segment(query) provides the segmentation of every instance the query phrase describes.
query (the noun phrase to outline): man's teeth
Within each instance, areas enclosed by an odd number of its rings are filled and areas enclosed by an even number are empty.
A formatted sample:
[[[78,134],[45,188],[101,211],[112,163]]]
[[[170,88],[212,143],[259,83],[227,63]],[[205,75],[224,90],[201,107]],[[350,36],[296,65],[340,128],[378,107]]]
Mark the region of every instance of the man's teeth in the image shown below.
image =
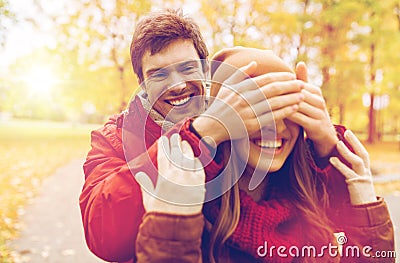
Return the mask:
[[[263,148],[278,148],[282,146],[282,139],[278,139],[280,140],[254,140],[254,143],[260,147]]]
[[[181,99],[174,100],[170,100],[168,101],[171,105],[175,106],[179,106],[183,105],[189,101],[191,97],[189,96]]]

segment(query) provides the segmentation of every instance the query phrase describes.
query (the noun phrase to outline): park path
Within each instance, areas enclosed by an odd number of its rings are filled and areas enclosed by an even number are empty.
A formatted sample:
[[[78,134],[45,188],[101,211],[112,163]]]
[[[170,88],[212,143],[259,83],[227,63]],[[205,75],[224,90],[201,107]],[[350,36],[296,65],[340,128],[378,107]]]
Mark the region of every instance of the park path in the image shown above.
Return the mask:
[[[40,193],[33,203],[26,208],[26,213],[21,217],[21,222],[23,229],[20,237],[11,243],[16,257],[16,263],[24,262],[43,263],[98,263],[105,262],[95,257],[88,249],[84,240],[83,231],[78,203],[78,199],[83,183],[84,176],[82,169],[83,160],[74,160],[65,166],[58,169],[54,175],[44,180]],[[391,215],[395,228],[396,241],[397,263],[400,263],[400,188],[398,193],[384,197],[388,204]]]
[[[49,177],[44,180],[38,196],[34,199],[32,204],[26,207],[26,211],[20,220],[23,228],[20,238],[12,242],[11,245],[14,249],[16,263],[24,262],[43,263],[96,263],[105,262],[95,257],[90,251],[85,244],[83,230],[78,202],[79,195],[83,185],[84,177],[82,169],[83,160],[74,160],[65,166],[58,169],[55,174]]]

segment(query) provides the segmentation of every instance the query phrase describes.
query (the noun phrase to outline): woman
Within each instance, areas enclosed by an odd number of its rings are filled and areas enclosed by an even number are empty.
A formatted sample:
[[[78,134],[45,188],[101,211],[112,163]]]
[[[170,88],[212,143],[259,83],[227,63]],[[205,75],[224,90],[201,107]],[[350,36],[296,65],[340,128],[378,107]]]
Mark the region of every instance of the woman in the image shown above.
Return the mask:
[[[297,77],[303,84],[300,97],[298,91],[283,92],[285,83],[275,81],[278,75],[270,72],[292,71],[269,52],[255,49],[235,48],[221,51],[213,59],[224,63],[211,65],[214,82],[228,84],[238,77],[223,66],[227,64],[239,68],[253,78],[263,74],[271,74],[271,82],[266,85],[271,91],[267,96],[275,122],[274,136],[268,136],[272,127],[262,127],[258,133],[234,142],[230,152],[229,142],[219,146],[219,150],[224,151],[226,159],[225,183],[233,186],[219,198],[201,205],[204,195],[204,173],[172,168],[171,161],[193,169],[200,166],[196,158],[191,162],[177,154],[180,144],[184,155],[194,155],[176,134],[172,138],[166,156],[159,143],[159,171],[167,171],[161,177],[180,184],[197,185],[196,189],[188,190],[185,195],[178,195],[179,189],[167,180],[158,180],[153,194],[173,203],[162,202],[143,191],[143,199],[146,212],[137,241],[137,262],[311,262],[315,261],[330,262],[365,262],[378,259],[369,256],[376,250],[394,250],[393,229],[387,209],[382,199],[375,196],[371,179],[368,154],[353,134],[342,127],[337,127],[337,137],[332,135],[333,127],[326,112],[321,93],[318,88],[306,83],[307,72],[301,63],[296,70]],[[295,97],[300,100],[292,115],[280,114],[279,100],[289,100]],[[135,176],[144,189],[153,189],[144,173]],[[213,85],[211,93],[224,92],[225,85]],[[183,206],[186,196],[191,196],[194,206]],[[248,70],[255,65],[250,61],[257,61],[257,71]],[[366,253],[361,253],[365,246],[373,247]],[[349,251],[358,250],[360,254],[349,255]],[[315,129],[315,123],[325,124]],[[188,174],[198,181],[188,180]],[[165,137],[163,145],[169,145]],[[306,132],[307,140],[303,139]]]

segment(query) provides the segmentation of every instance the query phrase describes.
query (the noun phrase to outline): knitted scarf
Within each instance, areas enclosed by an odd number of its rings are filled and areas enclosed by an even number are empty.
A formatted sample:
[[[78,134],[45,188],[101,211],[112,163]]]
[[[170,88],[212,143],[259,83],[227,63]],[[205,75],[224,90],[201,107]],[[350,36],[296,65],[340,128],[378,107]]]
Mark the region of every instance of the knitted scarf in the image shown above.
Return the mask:
[[[240,190],[240,205],[241,209],[239,222],[234,232],[227,241],[226,245],[247,253],[253,257],[258,262],[292,262],[294,258],[288,254],[289,247],[295,246],[301,249],[301,244],[303,244],[304,238],[301,233],[301,227],[298,214],[295,208],[290,204],[288,200],[274,199],[266,201],[256,202],[244,191]],[[214,201],[205,204],[203,212],[208,221],[214,224],[219,212],[219,207],[218,203]],[[285,245],[287,257],[278,256],[277,248]],[[264,246],[264,248],[259,251],[267,254],[263,256],[258,255],[259,247]],[[270,248],[276,246],[270,254]]]
[[[137,95],[140,99],[144,109],[147,111],[151,119],[155,121],[164,131],[167,131],[174,126],[174,123],[165,119],[160,113],[153,109],[153,108],[149,101],[148,101],[146,93],[144,91],[140,91]]]

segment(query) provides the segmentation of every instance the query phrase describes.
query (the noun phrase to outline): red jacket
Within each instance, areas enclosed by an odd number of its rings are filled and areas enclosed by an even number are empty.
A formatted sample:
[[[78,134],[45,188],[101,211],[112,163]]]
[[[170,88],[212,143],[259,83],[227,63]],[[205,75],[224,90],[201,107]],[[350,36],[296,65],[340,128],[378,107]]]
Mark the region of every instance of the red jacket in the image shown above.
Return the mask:
[[[155,179],[157,175],[157,147],[156,140],[161,136],[161,127],[149,118],[138,97],[131,104],[128,112],[113,117],[100,129],[92,132],[92,148],[88,154],[84,167],[85,176],[86,180],[80,198],[80,204],[86,240],[91,251],[99,257],[107,261],[130,262],[136,262],[135,247],[140,225],[143,219],[144,212],[140,187],[132,175],[139,171],[145,171],[151,178]],[[311,159],[311,166],[318,176],[327,177],[329,195],[333,201],[333,212],[337,209],[338,213],[332,213],[333,221],[340,222],[342,216],[349,212],[359,211],[359,216],[355,216],[354,219],[361,219],[359,223],[355,221],[358,233],[361,226],[366,230],[373,226],[369,223],[368,218],[373,218],[373,211],[385,210],[368,207],[348,210],[344,209],[349,204],[347,189],[343,176],[324,160],[316,160],[323,169],[319,168]],[[212,154],[209,150],[190,129],[191,119],[187,119],[175,125],[166,135],[179,132],[183,140],[187,140],[196,154],[204,164],[208,164],[205,168],[208,180],[216,176],[222,167],[219,163],[211,159]],[[385,216],[379,223],[385,221],[385,229],[382,233],[387,240],[386,244],[381,243],[379,247],[384,247],[389,250],[393,245],[393,231],[390,220]],[[252,233],[252,229],[246,229],[251,232],[235,231],[236,235],[243,239],[241,234],[248,235]],[[344,127],[338,126],[338,136],[343,135]],[[347,227],[349,222],[344,222],[343,227],[338,224],[338,228]],[[384,205],[381,200],[379,207]],[[258,207],[255,211],[262,211]]]
[[[85,175],[85,181],[79,201],[87,245],[91,251],[99,257],[107,261],[134,262],[135,241],[144,212],[140,187],[134,179],[133,173],[144,170],[153,180],[157,175],[156,165],[157,149],[156,141],[161,135],[161,127],[153,121],[141,104],[140,100],[137,96],[131,104],[128,112],[111,117],[107,123],[101,128],[92,132],[91,137],[91,147],[83,167]],[[213,155],[209,150],[190,129],[191,119],[186,119],[173,127],[166,135],[179,132],[183,140],[188,141],[194,152],[206,166],[205,170],[208,176],[213,177],[217,175],[222,166],[209,157]],[[130,142],[123,145],[122,140]]]

